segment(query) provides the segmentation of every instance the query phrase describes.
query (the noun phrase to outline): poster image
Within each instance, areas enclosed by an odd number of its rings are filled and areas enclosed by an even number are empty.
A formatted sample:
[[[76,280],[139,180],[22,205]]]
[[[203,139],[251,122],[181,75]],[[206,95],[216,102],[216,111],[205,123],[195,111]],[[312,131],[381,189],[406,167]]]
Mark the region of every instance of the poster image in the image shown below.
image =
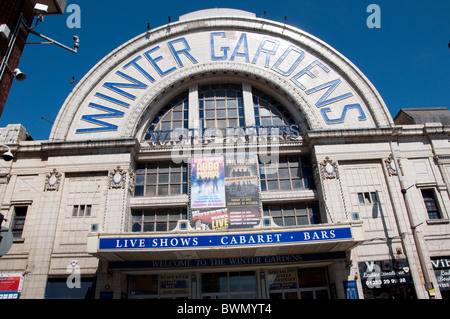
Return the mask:
[[[261,219],[261,215],[259,206],[247,206],[245,207],[236,207],[228,209],[228,216],[229,214],[228,220],[229,228],[251,228],[255,227],[259,225]]]
[[[230,156],[225,158],[225,190],[227,203],[227,207],[252,206],[259,206],[259,187],[257,163],[257,156],[248,155],[246,156]]]
[[[221,230],[249,228],[257,227],[260,223],[261,218],[259,178],[257,155],[242,154],[228,156],[200,157],[191,159],[191,200],[190,211],[191,227],[198,231]]]
[[[207,157],[191,158],[191,209],[225,207],[226,205],[225,201],[224,178],[224,161],[222,156],[218,156],[214,157]]]
[[[222,209],[210,210],[193,210],[191,214],[191,226],[196,230],[204,231],[207,230],[224,230],[228,229],[229,225],[229,221],[228,212],[227,208],[220,208]]]

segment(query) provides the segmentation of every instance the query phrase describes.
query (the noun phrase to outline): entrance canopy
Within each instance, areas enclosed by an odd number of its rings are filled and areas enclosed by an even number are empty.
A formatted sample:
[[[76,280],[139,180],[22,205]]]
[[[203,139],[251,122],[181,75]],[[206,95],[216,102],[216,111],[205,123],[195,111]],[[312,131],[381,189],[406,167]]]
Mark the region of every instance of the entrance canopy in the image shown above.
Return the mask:
[[[119,47],[103,59],[81,80],[62,106],[51,133],[50,140],[74,140],[135,137],[144,124],[142,120],[152,107],[161,104],[155,101],[166,98],[181,88],[185,88],[208,77],[237,78],[250,82],[259,83],[259,87],[266,87],[283,95],[290,106],[302,113],[310,130],[384,127],[393,125],[392,119],[381,97],[364,75],[349,61],[330,46],[305,32],[284,24],[255,17],[252,13],[227,9],[215,9],[196,12],[181,17],[179,21],[142,34]]]
[[[110,262],[125,262],[116,264],[126,268],[147,267],[163,268],[170,267],[195,267],[201,259],[210,266],[234,262],[226,258],[248,258],[242,263],[284,263],[323,259],[334,259],[345,258],[345,252],[359,244],[363,241],[362,223],[351,223],[353,224],[327,225],[318,225],[314,227],[282,228],[269,228],[259,227],[257,231],[253,230],[230,232],[203,232],[179,231],[174,233],[153,235],[154,234],[93,234],[88,239],[88,252]],[[273,260],[269,260],[262,256],[272,256]],[[188,221],[179,221],[183,223]]]

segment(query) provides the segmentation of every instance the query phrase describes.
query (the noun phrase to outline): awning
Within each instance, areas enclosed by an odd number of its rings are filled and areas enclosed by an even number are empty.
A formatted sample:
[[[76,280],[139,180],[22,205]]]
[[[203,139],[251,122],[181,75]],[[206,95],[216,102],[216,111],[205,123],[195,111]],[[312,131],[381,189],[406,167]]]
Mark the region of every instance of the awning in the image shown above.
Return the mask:
[[[305,227],[285,228],[264,228],[227,232],[220,232],[210,231],[206,232],[190,231],[154,234],[156,233],[129,233],[111,234],[91,233],[88,238],[88,253],[110,262],[118,262],[123,261],[132,262],[158,260],[187,260],[238,257],[279,256],[306,254],[320,254],[342,252],[348,251],[364,241],[362,222],[353,223],[327,224],[316,225]]]

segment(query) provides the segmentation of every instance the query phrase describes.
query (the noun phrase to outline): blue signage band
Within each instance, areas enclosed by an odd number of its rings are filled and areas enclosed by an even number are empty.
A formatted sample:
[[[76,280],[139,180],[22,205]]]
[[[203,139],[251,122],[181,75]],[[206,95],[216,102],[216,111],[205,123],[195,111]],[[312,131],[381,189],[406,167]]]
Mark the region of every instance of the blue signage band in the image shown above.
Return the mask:
[[[254,233],[204,235],[200,234],[196,235],[182,236],[139,237],[117,238],[99,238],[99,250],[126,250],[149,249],[186,248],[215,247],[224,247],[279,244],[288,243],[301,243],[336,240],[352,239],[351,228],[345,228],[322,229],[314,230],[309,230],[286,232]]]

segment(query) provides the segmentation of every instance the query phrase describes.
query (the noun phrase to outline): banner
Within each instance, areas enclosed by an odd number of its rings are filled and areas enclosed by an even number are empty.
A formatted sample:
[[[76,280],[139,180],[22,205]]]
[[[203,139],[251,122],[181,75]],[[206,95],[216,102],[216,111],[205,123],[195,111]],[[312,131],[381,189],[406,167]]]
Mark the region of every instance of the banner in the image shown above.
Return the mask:
[[[18,299],[21,291],[22,290],[23,280],[24,279],[23,274],[19,273],[9,273],[5,274],[0,274],[0,299]]]
[[[209,157],[191,158],[191,209],[225,207],[224,175],[224,167],[223,156],[218,156],[214,157]]]
[[[257,155],[237,155],[233,154],[229,156],[199,157],[191,159],[191,225],[194,229],[203,231],[212,230],[223,230],[241,228],[251,228],[259,225],[261,219],[260,198],[260,189],[259,185]]]

